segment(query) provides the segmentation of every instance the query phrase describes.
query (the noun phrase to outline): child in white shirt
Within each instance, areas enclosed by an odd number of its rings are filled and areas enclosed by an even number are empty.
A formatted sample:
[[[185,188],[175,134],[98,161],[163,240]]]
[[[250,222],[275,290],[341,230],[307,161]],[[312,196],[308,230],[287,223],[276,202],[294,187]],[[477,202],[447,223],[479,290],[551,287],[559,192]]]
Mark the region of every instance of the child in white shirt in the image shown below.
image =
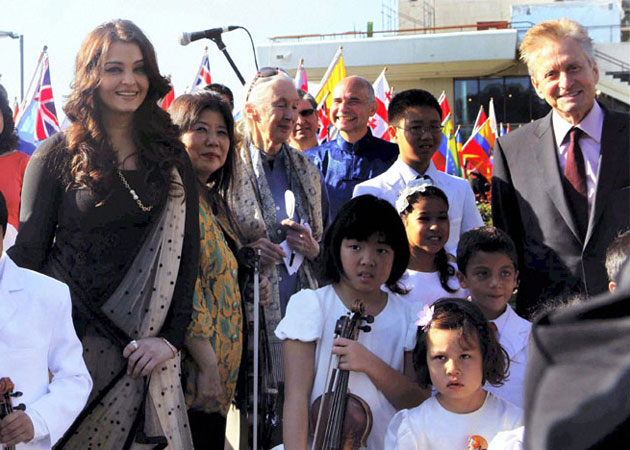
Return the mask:
[[[465,449],[471,439],[489,442],[498,432],[513,429],[521,425],[522,419],[521,409],[483,389],[485,382],[497,385],[504,381],[508,359],[483,315],[475,305],[463,299],[448,298],[437,301],[431,308],[426,307],[420,315],[417,344],[414,353],[414,365],[421,387],[433,386],[438,393],[414,409],[399,411],[391,421],[386,434],[385,448],[405,450],[442,450]]]
[[[286,314],[274,332],[284,341],[285,393],[283,428],[284,448],[304,450],[309,440],[309,411],[316,398],[323,394],[328,384],[326,380],[331,353],[338,356],[338,371],[348,371],[348,391],[364,400],[369,407],[373,419],[371,431],[365,443],[370,450],[382,450],[387,423],[398,409],[416,406],[429,395],[429,390],[423,391],[414,381],[412,351],[415,345],[415,327],[410,305],[394,292],[399,290],[397,283],[407,265],[409,250],[402,223],[394,208],[387,202],[370,195],[355,197],[341,209],[325,236],[325,271],[331,284],[316,290],[303,290],[292,296],[288,304]],[[369,332],[360,331],[357,340],[342,338],[333,339],[338,319],[347,313],[357,300],[361,300],[366,313],[375,317]],[[320,420],[319,430],[325,429],[330,421]],[[311,434],[316,429],[311,415]],[[384,283],[391,292],[380,290]]]
[[[414,179],[401,191],[396,204],[396,208],[404,223],[410,246],[410,258],[408,267],[399,284],[409,291],[403,298],[415,303],[419,311],[425,305],[429,306],[442,297],[452,297],[467,298],[469,294],[466,289],[462,289],[456,276],[457,268],[453,256],[448,254],[444,247],[449,238],[450,231],[449,214],[449,203],[446,194],[429,180],[423,179]]]
[[[501,387],[488,387],[488,390],[520,407],[524,405],[524,392],[526,367],[529,354],[529,342],[531,330],[531,323],[517,315],[508,303],[516,288],[518,276],[516,247],[510,237],[502,230],[492,227],[483,227],[470,230],[462,235],[458,244],[457,259],[459,270],[457,275],[461,285],[470,291],[471,302],[478,306],[497,333],[501,345],[508,353],[510,360],[510,368],[507,379]]]

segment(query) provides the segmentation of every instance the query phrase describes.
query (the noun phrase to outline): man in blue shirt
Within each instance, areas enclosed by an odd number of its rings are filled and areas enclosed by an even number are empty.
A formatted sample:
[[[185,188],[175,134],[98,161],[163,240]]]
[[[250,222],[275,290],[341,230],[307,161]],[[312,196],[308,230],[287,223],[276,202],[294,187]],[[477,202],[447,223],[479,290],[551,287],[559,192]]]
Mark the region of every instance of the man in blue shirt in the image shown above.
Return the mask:
[[[356,76],[350,76],[339,82],[334,90],[330,115],[333,123],[338,130],[338,134],[335,140],[327,142],[304,152],[321,171],[329,194],[331,219],[335,217],[338,211],[344,203],[351,199],[354,187],[359,183],[377,176],[389,168],[398,156],[398,146],[373,136],[367,124],[369,119],[378,110],[373,87],[366,79]]]

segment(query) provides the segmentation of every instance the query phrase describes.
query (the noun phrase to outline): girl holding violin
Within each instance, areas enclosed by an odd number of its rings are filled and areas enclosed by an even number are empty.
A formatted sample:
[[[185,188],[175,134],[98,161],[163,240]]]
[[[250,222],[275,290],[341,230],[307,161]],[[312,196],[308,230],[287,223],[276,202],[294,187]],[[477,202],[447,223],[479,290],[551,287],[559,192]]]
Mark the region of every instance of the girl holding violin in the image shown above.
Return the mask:
[[[397,283],[407,266],[409,258],[409,248],[403,224],[395,210],[389,203],[370,195],[364,195],[351,200],[342,208],[325,236],[325,276],[332,283],[317,290],[303,290],[291,297],[285,316],[276,329],[276,335],[284,341],[285,387],[284,426],[284,445],[287,450],[297,449],[304,450],[313,438],[309,436],[309,409],[329,384],[328,368],[335,365],[338,372],[348,371],[347,391],[355,395],[365,407],[365,415],[347,414],[337,421],[364,421],[365,431],[370,433],[364,442],[368,449],[382,449],[387,423],[397,410],[420,404],[430,393],[419,388],[415,381],[412,363],[412,353],[415,343],[414,319],[410,306],[398,294],[401,290]],[[342,337],[334,338],[339,317],[347,313],[359,299],[363,306],[362,314],[373,316],[369,332],[358,333],[358,341]],[[310,433],[339,425],[326,418],[327,412],[320,414],[313,410],[312,415],[321,417],[316,428],[317,417],[310,418]],[[392,292],[385,292],[380,288],[384,283]],[[360,448],[361,444],[341,448]],[[345,435],[341,440],[348,443],[350,439]]]

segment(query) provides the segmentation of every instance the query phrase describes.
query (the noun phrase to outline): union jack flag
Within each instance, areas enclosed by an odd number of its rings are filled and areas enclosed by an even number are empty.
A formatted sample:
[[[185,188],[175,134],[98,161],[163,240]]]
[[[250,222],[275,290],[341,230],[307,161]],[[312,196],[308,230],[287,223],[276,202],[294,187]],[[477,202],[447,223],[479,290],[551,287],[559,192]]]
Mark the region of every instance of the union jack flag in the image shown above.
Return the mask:
[[[37,103],[37,110],[35,128],[35,137],[37,141],[43,140],[60,131],[59,123],[57,118],[50,77],[48,58],[47,54],[44,54],[42,70],[39,86],[34,99]]]
[[[203,57],[202,61],[194,82],[192,86],[192,90],[202,89],[207,85],[211,84],[211,76],[209,60],[208,55],[206,50]]]
[[[38,80],[29,91],[19,109],[19,112],[15,120],[17,132],[20,138],[20,143],[18,149],[30,155],[33,151],[38,143],[47,138],[60,131],[60,128],[56,113],[51,84],[48,55],[44,49],[39,58],[37,66],[33,78]]]

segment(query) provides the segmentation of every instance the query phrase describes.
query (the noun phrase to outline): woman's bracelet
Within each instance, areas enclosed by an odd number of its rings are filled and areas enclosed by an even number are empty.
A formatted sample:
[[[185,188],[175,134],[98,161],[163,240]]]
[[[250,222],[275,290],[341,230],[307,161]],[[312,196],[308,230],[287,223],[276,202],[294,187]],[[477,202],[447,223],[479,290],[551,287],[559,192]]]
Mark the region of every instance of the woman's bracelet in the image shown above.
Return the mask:
[[[175,346],[172,345],[166,338],[162,337],[159,338],[169,347],[173,354],[173,358],[177,356],[178,351]]]

